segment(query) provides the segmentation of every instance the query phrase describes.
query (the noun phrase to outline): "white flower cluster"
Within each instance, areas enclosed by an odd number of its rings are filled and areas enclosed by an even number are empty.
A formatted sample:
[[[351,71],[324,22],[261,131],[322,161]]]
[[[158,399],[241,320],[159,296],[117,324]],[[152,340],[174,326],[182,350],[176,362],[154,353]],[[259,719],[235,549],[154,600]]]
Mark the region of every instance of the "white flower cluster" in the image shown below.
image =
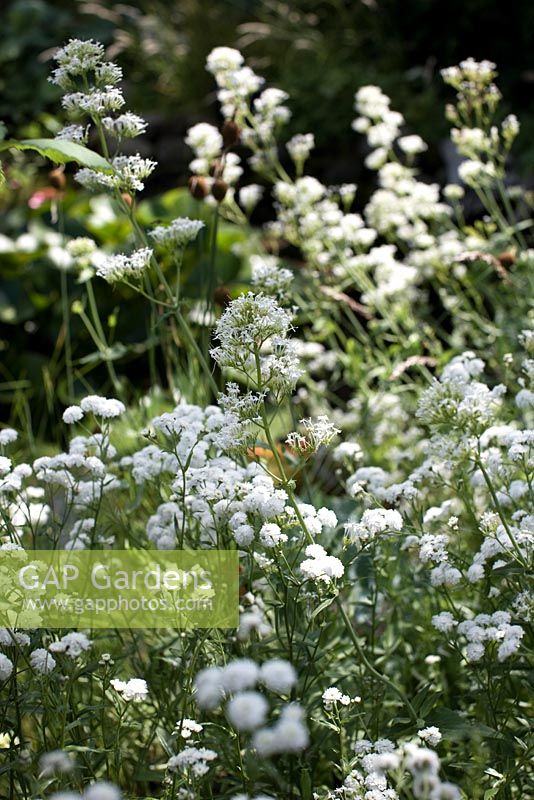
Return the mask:
[[[297,134],[288,141],[286,146],[289,154],[297,166],[302,166],[309,156],[315,145],[314,137],[313,134]]]
[[[50,777],[56,775],[66,774],[72,771],[75,767],[75,762],[70,754],[62,750],[55,750],[46,753],[40,758],[39,763],[40,775],[43,777]]]
[[[204,730],[203,725],[199,723],[194,720],[188,718],[184,718],[177,725],[176,729],[177,733],[182,737],[180,738],[188,739],[192,738],[194,734],[199,734]]]
[[[398,532],[402,530],[403,526],[402,516],[397,510],[377,508],[365,510],[359,523],[350,521],[344,524],[345,534],[348,541],[361,547],[374,540],[378,535],[388,531]]]
[[[32,474],[41,482],[48,491],[54,492],[60,489],[65,493],[65,502],[72,505],[84,517],[75,521],[68,535],[67,549],[86,547],[90,539],[90,533],[95,525],[91,515],[95,503],[101,502],[102,498],[110,492],[121,488],[121,484],[112,468],[116,450],[109,442],[108,436],[101,433],[96,433],[86,437],[79,436],[72,439],[69,445],[69,452],[51,456],[43,456],[35,460],[25,473],[25,478]],[[94,396],[90,396],[82,401],[82,409],[86,412],[91,411],[103,420],[111,416],[118,416],[124,409],[120,401]],[[102,539],[102,544],[110,539]]]
[[[196,238],[198,234],[206,225],[200,220],[192,220],[188,218],[177,218],[166,226],[157,226],[150,231],[149,235],[154,242],[158,245],[172,250],[177,249],[181,249],[185,247]]]
[[[201,747],[187,747],[179,753],[171,757],[166,764],[170,772],[189,772],[196,777],[203,777],[209,772],[209,764],[218,757],[216,752],[207,748]]]
[[[121,254],[109,255],[101,253],[95,263],[97,275],[103,278],[109,283],[115,283],[125,279],[139,279],[149,267],[153,252],[150,248],[141,248],[128,255]]]
[[[437,630],[444,633],[448,633],[455,630],[466,639],[467,643],[465,651],[465,656],[468,662],[476,662],[481,660],[488,651],[488,647],[493,643],[498,644],[496,651],[497,660],[502,662],[515,653],[519,648],[521,640],[524,635],[524,629],[518,625],[511,624],[511,614],[506,611],[498,611],[491,614],[479,614],[470,620],[457,621],[450,612],[442,612],[432,618],[432,623]]]
[[[300,752],[308,745],[308,732],[303,720],[303,710],[295,703],[284,704],[275,725],[266,726],[269,704],[265,696],[254,688],[259,684],[269,691],[280,695],[288,695],[297,682],[297,676],[292,664],[282,659],[272,659],[259,666],[250,659],[243,658],[231,662],[224,667],[209,667],[198,673],[195,679],[195,690],[197,703],[201,708],[211,711],[216,709],[226,700],[225,712],[230,724],[239,731],[253,734],[251,745],[262,757],[287,752]]]
[[[132,678],[127,681],[125,681],[118,679],[112,679],[110,683],[114,690],[127,702],[142,702],[148,695],[148,687],[146,681],[140,678]]]
[[[109,172],[85,168],[79,170],[75,176],[77,181],[83,186],[92,191],[108,190],[131,194],[144,189],[144,181],[151,175],[157,164],[153,160],[136,155],[127,156],[116,156],[110,161],[111,168]]]
[[[441,427],[445,426],[449,429],[456,428],[459,438],[466,433],[475,433],[483,431],[495,417],[501,406],[506,389],[501,383],[491,389],[484,383],[476,379],[483,371],[485,363],[470,350],[461,355],[453,358],[443,371],[440,380],[436,380],[432,386],[423,393],[418,406],[417,416],[430,426]]]
[[[417,180],[415,170],[396,162],[387,161],[378,171],[379,187],[373,194],[365,210],[365,218],[370,227],[389,238],[395,237],[412,249],[426,251],[436,243],[435,235],[447,229],[449,225],[450,207],[440,201],[439,184],[430,184]],[[410,254],[410,261],[415,257]]]
[[[404,120],[401,114],[390,109],[390,100],[378,86],[368,85],[360,88],[355,94],[355,109],[360,115],[353,123],[353,129],[360,133],[366,133],[368,144],[373,150],[372,155],[367,158],[366,164],[369,168],[376,169],[383,165],[388,156],[388,152],[397,138]]]
[[[81,794],[69,791],[63,791],[51,794],[49,800],[121,800],[122,795],[120,789],[113,784],[107,781],[96,781],[88,786]]]
[[[289,270],[280,266],[279,259],[273,256],[259,255],[252,255],[250,258],[251,274],[251,282],[256,293],[262,293],[266,295],[273,295],[280,298],[284,297],[289,287],[293,280],[293,273]]]
[[[244,59],[239,51],[226,47],[215,47],[207,57],[206,69],[214,76],[219,88],[218,97],[224,116],[229,119],[233,118],[241,111],[246,110],[248,98],[257,92],[264,80],[258,76],[248,67],[244,65]]]
[[[387,738],[373,742],[360,739],[356,744],[358,766],[351,771],[339,788],[316,796],[317,800],[392,800],[398,800],[399,796],[397,789],[406,791],[406,772],[410,778],[409,792],[418,800],[460,800],[461,796],[459,788],[452,783],[440,781],[439,773],[441,766],[440,759],[434,751],[411,742],[404,743],[397,747]]]
[[[327,447],[340,432],[329,420],[327,415],[320,415],[315,419],[310,418],[299,420],[305,431],[303,434],[296,432],[291,432],[286,439],[286,443],[293,449],[301,453],[308,453],[317,451],[321,447]]]
[[[74,660],[91,648],[92,642],[85,634],[76,631],[64,635],[57,641],[51,643],[48,648],[50,652],[57,654],[64,654]]]
[[[239,51],[224,47],[217,47],[207,57],[207,69],[214,77],[218,87],[217,95],[224,118],[238,126],[241,141],[253,150],[250,162],[253,168],[261,172],[272,172],[276,156],[276,135],[281,125],[288,121],[291,113],[284,104],[288,97],[287,93],[275,88],[267,88],[252,100],[252,96],[258,92],[264,81],[244,64],[244,59]],[[301,155],[306,146],[295,144]],[[199,172],[192,165],[193,172]]]
[[[332,686],[325,690],[322,695],[323,705],[327,711],[337,708],[338,704],[341,706],[349,706],[351,702],[351,698],[347,695],[342,693],[340,689],[334,686]]]
[[[236,370],[247,375],[259,391],[269,389],[275,392],[287,393],[294,387],[300,375],[300,370],[294,342],[287,336],[292,328],[292,313],[281,306],[276,299],[260,293],[256,295],[250,292],[232,301],[217,323],[215,338],[220,343],[210,353],[220,367]]]
[[[125,413],[125,405],[120,401],[114,398],[110,398],[94,395],[87,395],[81,402],[79,406],[70,406],[63,412],[63,421],[67,424],[72,424],[79,421],[83,418],[84,414],[91,413],[102,420],[116,418]]]
[[[124,139],[134,138],[146,132],[147,123],[141,117],[128,111],[118,114],[125,102],[121,89],[117,85],[122,78],[122,70],[116,64],[105,60],[104,48],[99,42],[74,39],[57,51],[54,58],[58,66],[53,70],[50,80],[66,92],[62,100],[63,108],[75,117],[89,117],[91,121],[102,134],[115,139],[117,148]],[[128,193],[134,193],[144,188],[144,181],[155,168],[156,163],[137,154],[129,156],[117,155],[110,161],[110,172],[83,168],[76,173],[76,180],[84,186],[93,190],[105,189]],[[89,137],[90,125],[75,124],[64,127],[58,134],[58,138],[84,144]]]
[[[344,568],[343,564],[337,557],[328,555],[326,551],[321,545],[313,544],[306,547],[305,553],[307,557],[300,565],[300,569],[306,579],[309,579],[319,584],[323,583],[329,585],[344,575]]]

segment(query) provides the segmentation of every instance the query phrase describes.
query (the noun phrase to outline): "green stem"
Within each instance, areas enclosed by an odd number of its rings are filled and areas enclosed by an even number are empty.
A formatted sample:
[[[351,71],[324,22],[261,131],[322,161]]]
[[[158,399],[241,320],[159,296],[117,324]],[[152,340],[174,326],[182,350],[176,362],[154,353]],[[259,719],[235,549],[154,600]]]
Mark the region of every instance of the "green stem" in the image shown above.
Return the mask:
[[[381,673],[370,663],[366,657],[362,647],[359,642],[355,631],[344,607],[338,595],[335,599],[335,601],[349,635],[358,652],[358,656],[370,674],[372,675],[385,686],[393,692],[402,700],[403,704],[408,712],[413,723],[418,724],[418,717],[410,701],[403,691],[398,687],[385,675]]]
[[[72,364],[72,347],[71,338],[70,315],[67,276],[65,271],[61,269],[61,302],[65,341],[65,358],[67,379],[68,395],[70,400],[74,400],[74,386]]]

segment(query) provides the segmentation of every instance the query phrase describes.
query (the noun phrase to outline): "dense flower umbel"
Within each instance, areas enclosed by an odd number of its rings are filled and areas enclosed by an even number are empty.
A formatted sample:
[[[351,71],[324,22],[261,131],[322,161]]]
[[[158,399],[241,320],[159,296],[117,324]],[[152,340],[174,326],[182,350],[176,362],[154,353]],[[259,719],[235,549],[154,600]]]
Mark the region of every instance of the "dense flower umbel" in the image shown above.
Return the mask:
[[[264,387],[287,392],[294,387],[300,375],[297,352],[294,343],[288,336],[292,328],[292,313],[283,307],[273,298],[260,293],[256,295],[250,292],[239,297],[231,303],[218,322],[215,337],[219,344],[212,351],[212,356],[221,367],[234,369],[248,376],[259,389]]]

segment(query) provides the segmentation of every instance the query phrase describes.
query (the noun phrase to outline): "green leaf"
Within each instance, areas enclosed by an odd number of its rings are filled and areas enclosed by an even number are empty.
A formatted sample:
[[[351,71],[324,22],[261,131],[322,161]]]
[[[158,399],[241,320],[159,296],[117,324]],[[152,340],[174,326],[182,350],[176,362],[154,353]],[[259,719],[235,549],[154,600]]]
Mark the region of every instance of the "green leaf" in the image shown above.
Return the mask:
[[[300,777],[300,781],[301,795],[302,800],[312,800],[313,795],[312,788],[312,782],[309,770],[305,769],[302,769]]]
[[[25,150],[33,150],[57,164],[63,164],[73,161],[88,168],[111,171],[110,163],[97,153],[77,143],[68,141],[44,138],[37,139],[13,140],[0,141],[0,151],[8,149]]]
[[[335,595],[334,597],[330,597],[321,602],[314,610],[311,615],[312,620],[332,604],[336,598]]]
[[[485,739],[496,739],[503,740],[505,737],[498,731],[486,725],[467,719],[457,711],[446,708],[440,708],[434,710],[430,715],[427,721],[429,724],[438,726],[443,733],[453,735],[460,738],[475,735]]]

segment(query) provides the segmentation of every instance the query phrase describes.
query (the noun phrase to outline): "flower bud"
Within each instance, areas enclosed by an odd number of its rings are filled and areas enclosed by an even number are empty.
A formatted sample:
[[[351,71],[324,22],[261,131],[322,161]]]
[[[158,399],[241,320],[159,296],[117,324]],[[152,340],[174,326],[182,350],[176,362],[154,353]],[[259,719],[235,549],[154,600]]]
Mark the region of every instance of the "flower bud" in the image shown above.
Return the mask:
[[[225,149],[235,146],[239,142],[241,130],[235,121],[231,120],[226,120],[222,128],[223,145]]]
[[[195,176],[191,176],[188,183],[190,192],[193,197],[198,200],[202,200],[208,195],[209,191],[208,183],[204,177]]]
[[[214,181],[212,189],[212,196],[219,202],[223,201],[229,188],[227,183],[223,180],[219,178]]]

